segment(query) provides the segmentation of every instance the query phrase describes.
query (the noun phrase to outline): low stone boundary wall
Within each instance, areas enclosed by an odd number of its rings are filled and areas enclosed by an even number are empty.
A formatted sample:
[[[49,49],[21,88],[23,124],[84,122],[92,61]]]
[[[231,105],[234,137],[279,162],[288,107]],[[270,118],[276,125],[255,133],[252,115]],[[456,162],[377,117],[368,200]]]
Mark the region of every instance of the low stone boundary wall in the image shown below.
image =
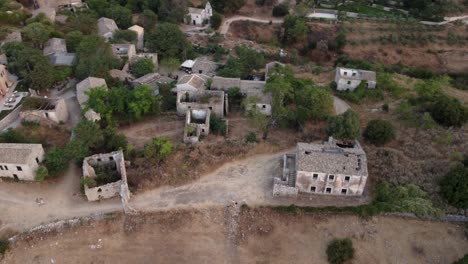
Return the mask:
[[[448,222],[455,223],[468,223],[468,218],[467,216],[459,215],[448,215],[441,217],[429,217],[431,216],[419,217],[412,213],[385,213],[382,215],[389,216],[393,216],[406,218],[410,218],[423,220],[436,221]]]
[[[20,118],[19,114],[21,110],[22,106],[21,105],[17,107],[0,121],[0,131],[4,130],[6,128],[19,118]]]

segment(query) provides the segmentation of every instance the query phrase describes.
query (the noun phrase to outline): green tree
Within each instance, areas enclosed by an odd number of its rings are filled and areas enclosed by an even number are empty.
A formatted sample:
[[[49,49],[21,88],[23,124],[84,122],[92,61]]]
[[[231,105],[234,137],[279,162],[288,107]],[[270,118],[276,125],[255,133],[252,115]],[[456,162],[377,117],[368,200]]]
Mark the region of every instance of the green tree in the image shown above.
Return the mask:
[[[246,78],[256,70],[263,68],[266,62],[266,60],[263,54],[258,52],[243,45],[236,47],[236,53],[239,58],[230,58],[227,62],[225,66],[218,71],[218,75],[225,77],[231,77]]]
[[[173,148],[171,141],[163,137],[157,137],[152,139],[152,141],[144,146],[144,157],[150,160],[153,160],[159,163],[160,162],[164,161],[172,152],[172,146]]]
[[[467,264],[468,262],[468,254],[465,254],[462,258],[454,262],[453,264]],[[467,231],[465,231],[465,235],[466,233]],[[466,230],[466,228],[464,229]]]
[[[285,16],[289,14],[289,8],[287,4],[283,3],[275,6],[274,7],[272,11],[272,15],[275,17],[281,17]]]
[[[99,16],[105,16],[106,14],[106,9],[109,8],[109,1],[105,0],[87,0],[87,2],[86,2],[90,8],[91,9],[95,11]]]
[[[114,20],[119,28],[125,28],[125,29],[131,26],[132,26],[132,11],[129,9],[125,7],[115,4],[114,4],[105,10],[106,17],[107,17]]]
[[[81,42],[83,38],[83,33],[79,31],[72,31],[68,33],[67,33],[65,37],[67,48],[68,51],[71,52],[76,52],[77,49]]]
[[[73,130],[74,134],[74,140],[78,141],[83,144],[89,148],[93,148],[98,146],[99,145],[97,144],[102,142],[102,132],[99,127],[95,122],[87,120],[82,120],[77,124]]]
[[[72,30],[79,31],[86,35],[97,33],[97,17],[95,13],[96,12],[88,11],[78,11],[80,12],[76,12],[76,16],[69,16],[66,24],[70,24],[72,28]]]
[[[9,240],[5,239],[0,239],[0,255],[6,254],[4,253],[8,250],[9,246]]]
[[[155,11],[160,21],[166,22],[174,24],[178,24],[184,22],[184,19],[187,13],[187,2],[183,0],[161,0],[157,1],[150,1],[149,4],[152,10]]]
[[[75,140],[70,141],[67,145],[66,150],[66,156],[75,161],[75,163],[80,164],[82,163],[83,159],[91,154],[91,151],[89,147],[85,143],[75,139]]]
[[[306,99],[309,99],[307,104],[304,105],[308,106],[307,110],[307,114],[310,119],[317,120],[322,120],[327,118],[332,113],[333,109],[333,98],[331,94],[328,90],[321,88],[316,87],[308,90],[308,97],[302,97]]]
[[[137,41],[137,34],[135,31],[129,30],[117,30],[114,34],[112,40],[113,43],[134,43],[134,45]]]
[[[164,23],[157,25],[157,26],[154,32],[150,32],[147,36],[146,42],[146,46],[149,50],[153,52],[157,52],[162,58],[179,58],[183,60],[187,59],[192,52],[192,47],[185,37],[183,33],[178,27],[177,25],[168,23]]]
[[[284,27],[283,43],[286,44],[290,44],[299,42],[304,41],[309,31],[304,18],[296,16],[289,15],[284,18],[283,28]]]
[[[430,110],[431,115],[436,122],[444,126],[450,127],[451,126],[460,127],[467,122],[468,118],[468,109],[461,104],[460,101],[455,98],[450,97],[446,95],[441,95],[436,97],[435,101]]]
[[[148,7],[148,0],[128,0],[127,3],[126,7],[131,10],[131,11],[136,13],[140,13]]]
[[[144,59],[139,59],[139,60],[135,62],[130,65],[130,69],[134,76],[138,78],[139,77],[146,75],[146,74],[154,72],[154,65],[152,60],[148,58],[142,58]]]
[[[468,209],[468,167],[458,166],[451,170],[442,180],[440,184],[442,196],[448,201],[448,203],[458,208]]]
[[[141,15],[139,21],[139,22],[143,28],[147,31],[152,31],[155,27],[157,23],[158,19],[157,15],[153,11],[149,9],[145,9]]]
[[[128,105],[129,109],[133,114],[136,119],[140,119],[143,115],[148,114],[159,114],[161,107],[161,101],[159,96],[155,96],[152,94],[153,90],[150,86],[142,85],[136,88],[135,88],[132,94],[132,101]]]
[[[23,28],[22,33],[24,40],[31,43],[33,47],[41,49],[45,46],[44,45],[48,40],[50,36],[50,34],[52,30],[47,26],[43,24],[39,23],[35,22],[37,23],[32,23]]]
[[[369,142],[376,145],[383,145],[389,142],[393,139],[395,138],[395,133],[393,125],[389,122],[385,120],[381,120],[377,119],[378,120],[373,120],[369,121],[365,130],[363,134],[364,138]]]
[[[65,150],[55,147],[48,151],[45,158],[45,165],[48,171],[49,175],[54,176],[67,169],[69,160],[66,154]]]
[[[240,9],[245,4],[245,0],[232,0],[228,1],[222,0],[212,0],[210,2],[214,10],[221,13],[233,13]]]
[[[119,64],[118,59],[114,57],[110,45],[104,41],[102,37],[94,35],[90,35],[84,37],[77,49],[77,63],[75,71],[75,75],[79,78],[83,79],[89,76],[102,77],[107,77],[109,70],[113,68]]]
[[[211,18],[210,17],[210,21],[211,27],[215,30],[217,30],[220,26],[222,22],[222,17],[219,13],[215,12],[213,12],[213,14]]]
[[[347,238],[345,239],[335,239],[330,242],[327,247],[327,251],[326,252],[329,263],[334,264],[341,264],[345,263],[350,260],[354,257],[354,250],[353,245],[351,239]]]
[[[128,143],[127,138],[122,134],[117,134],[116,128],[111,126],[108,126],[103,132],[106,151],[110,152],[118,150],[126,151]]]
[[[343,140],[353,140],[359,137],[360,133],[360,128],[359,117],[355,112],[351,110],[347,110],[346,112],[340,115],[329,117],[328,120],[327,132],[329,136],[333,136],[335,138]]]
[[[48,171],[48,169],[44,166],[39,166],[39,167],[36,173],[35,180],[38,181],[43,181],[49,176]]]

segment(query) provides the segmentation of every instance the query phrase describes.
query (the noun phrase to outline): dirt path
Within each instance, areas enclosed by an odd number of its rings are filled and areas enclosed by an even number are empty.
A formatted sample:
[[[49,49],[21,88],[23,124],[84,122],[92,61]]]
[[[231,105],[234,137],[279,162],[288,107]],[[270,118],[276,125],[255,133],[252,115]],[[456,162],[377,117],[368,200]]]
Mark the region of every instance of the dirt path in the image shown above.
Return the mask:
[[[344,214],[280,214],[267,209],[257,209],[243,210],[238,213],[227,213],[228,217],[233,214],[238,221],[233,222],[227,221],[225,208],[212,208],[208,210],[173,211],[135,216],[118,216],[77,226],[49,234],[39,233],[13,243],[1,263],[7,264],[24,263],[273,263],[328,263],[326,257],[326,246],[332,239],[347,237],[352,239],[355,252],[353,263],[452,263],[468,252],[468,243],[463,234],[463,226],[439,222],[433,222],[382,216],[366,219]]]
[[[272,192],[273,178],[280,173],[280,163],[283,153],[270,154],[254,156],[244,160],[228,163],[217,170],[192,183],[176,187],[168,186],[138,194],[132,196],[129,204],[131,208],[140,211],[156,211],[189,208],[196,208],[223,207],[230,204],[234,201],[251,205],[289,205],[294,202],[299,205],[319,206],[336,205],[340,206],[355,205],[369,202],[370,197],[366,196],[361,198],[339,197],[316,197],[299,200],[273,197]],[[107,212],[122,211],[120,199],[116,198],[96,203],[88,203],[79,192],[79,171],[71,170],[66,177],[55,183],[40,184],[36,183],[27,184],[3,182],[0,186],[0,227],[5,226],[12,229],[22,231],[40,224],[65,219]],[[44,198],[45,205],[40,206],[35,202],[36,198]]]
[[[266,19],[250,17],[242,16],[235,16],[227,19],[223,21],[223,23],[219,29],[220,34],[226,34],[229,30],[229,28],[232,22],[239,21],[249,21],[261,23],[270,23],[270,21],[275,24],[279,24],[283,23],[283,19]]]

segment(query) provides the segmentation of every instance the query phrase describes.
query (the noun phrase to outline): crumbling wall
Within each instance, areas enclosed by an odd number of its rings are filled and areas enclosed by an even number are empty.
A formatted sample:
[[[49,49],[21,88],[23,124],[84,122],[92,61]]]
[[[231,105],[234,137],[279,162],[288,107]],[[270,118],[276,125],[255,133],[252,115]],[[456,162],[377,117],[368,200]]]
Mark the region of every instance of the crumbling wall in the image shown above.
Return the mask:
[[[83,170],[83,177],[95,178],[96,176],[93,166],[104,166],[110,163],[115,163],[117,171],[120,175],[121,179],[115,182],[90,188],[85,184],[85,194],[87,197],[88,201],[95,201],[108,198],[114,197],[120,195],[123,202],[127,203],[130,197],[130,192],[128,188],[127,176],[126,173],[124,156],[122,151],[117,151],[112,153],[102,154],[98,154],[85,158],[82,168]]]

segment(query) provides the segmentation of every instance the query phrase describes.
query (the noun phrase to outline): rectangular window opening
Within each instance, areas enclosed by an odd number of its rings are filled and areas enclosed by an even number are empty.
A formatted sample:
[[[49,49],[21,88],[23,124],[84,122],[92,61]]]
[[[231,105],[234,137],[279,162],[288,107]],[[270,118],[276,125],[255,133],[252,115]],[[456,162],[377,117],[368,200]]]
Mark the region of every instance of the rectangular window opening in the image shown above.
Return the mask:
[[[310,189],[311,192],[316,192],[316,187],[314,186],[313,185]]]
[[[326,189],[326,193],[331,193],[332,189],[329,187],[327,188]]]

